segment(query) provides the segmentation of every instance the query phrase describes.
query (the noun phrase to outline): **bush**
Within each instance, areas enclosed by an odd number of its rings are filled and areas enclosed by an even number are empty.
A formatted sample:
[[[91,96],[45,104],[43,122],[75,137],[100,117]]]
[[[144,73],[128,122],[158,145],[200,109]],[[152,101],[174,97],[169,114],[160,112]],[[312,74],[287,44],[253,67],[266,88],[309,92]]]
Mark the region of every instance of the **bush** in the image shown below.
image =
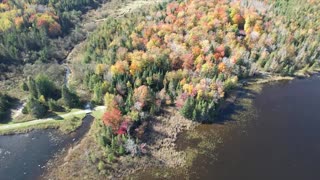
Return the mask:
[[[104,170],[105,166],[105,163],[104,162],[100,160],[98,164],[98,170],[100,171]]]
[[[58,91],[54,83],[45,75],[40,74],[35,78],[36,86],[39,98],[42,94],[45,98],[55,98],[57,99],[60,95],[60,91]]]
[[[112,153],[108,154],[107,160],[110,164],[111,163],[114,161],[114,155],[115,154]]]

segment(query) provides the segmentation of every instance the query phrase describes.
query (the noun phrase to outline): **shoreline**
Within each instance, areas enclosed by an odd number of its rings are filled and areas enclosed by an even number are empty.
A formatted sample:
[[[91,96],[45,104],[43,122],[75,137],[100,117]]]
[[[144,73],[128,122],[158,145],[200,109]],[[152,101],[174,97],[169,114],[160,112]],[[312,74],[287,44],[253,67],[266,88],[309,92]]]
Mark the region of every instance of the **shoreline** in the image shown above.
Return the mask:
[[[72,66],[74,61],[77,61],[79,53],[83,48],[85,42],[90,33],[92,33],[94,29],[89,31],[88,27],[94,22],[94,27],[97,28],[108,18],[113,17],[117,18],[129,13],[133,12],[138,10],[144,6],[149,6],[163,2],[165,0],[154,0],[150,1],[144,0],[126,0],[120,3],[116,1],[112,0],[111,1],[107,1],[100,6],[95,9],[91,9],[86,13],[81,15],[82,19],[80,26],[86,33],[86,37],[75,44],[71,49],[66,52],[65,60],[61,61],[60,66],[67,66],[70,70],[69,78],[68,79],[68,83],[72,83],[73,70]],[[0,124],[0,135],[11,135],[25,133],[38,129],[54,129],[59,128],[61,122],[57,121],[55,123],[55,118],[47,117],[49,118],[43,118],[49,121],[47,122],[41,122],[33,124],[32,122],[37,120],[26,121],[21,123],[31,124],[23,127],[22,128],[18,127],[20,123],[8,124]],[[4,126],[11,126],[11,125],[18,126],[14,128],[7,128]],[[84,116],[87,113],[83,113]]]
[[[148,153],[140,157],[132,157],[129,155],[117,158],[117,161],[110,166],[111,174],[99,174],[99,173],[93,163],[86,164],[84,169],[90,169],[96,172],[96,174],[90,174],[89,177],[115,179],[124,177],[149,167],[168,167],[172,168],[176,167],[185,166],[187,157],[185,153],[177,151],[175,148],[175,142],[177,139],[179,133],[186,130],[190,130],[196,127],[198,123],[189,120],[182,117],[175,108],[170,107],[165,109],[165,115],[155,117],[149,120],[147,130],[145,134],[142,138],[147,144]],[[82,176],[81,174],[77,174],[73,169],[86,160],[86,158],[91,158],[90,155],[80,157],[79,154],[86,154],[86,148],[99,149],[99,145],[94,141],[94,135],[96,132],[96,124],[92,124],[91,128],[81,141],[65,151],[61,153],[53,159],[48,162],[47,168],[41,178],[46,179],[72,179],[75,177],[67,177],[69,173],[74,172],[74,176]]]
[[[109,168],[111,173],[107,175],[99,173],[94,163],[89,164],[91,170],[95,169],[96,174],[89,173],[88,177],[92,176],[98,178],[119,179],[127,177],[141,171],[151,168],[188,168],[197,154],[177,150],[177,137],[183,132],[187,132],[197,127],[200,123],[183,118],[175,108],[171,107],[167,107],[162,115],[153,117],[148,123],[147,131],[142,139],[148,146],[148,154],[141,157],[137,157],[133,158],[129,155],[118,158],[116,163],[112,164]],[[94,142],[94,126],[93,124],[90,130],[81,141],[72,148],[70,148],[62,154],[50,161],[50,165],[42,177],[45,179],[73,179],[73,177],[67,177],[68,174],[75,171],[76,164],[84,161],[83,156],[79,161],[79,156],[74,156],[77,154],[79,155],[85,153],[87,148],[92,146]],[[248,78],[241,82],[240,82],[236,88],[230,91],[225,99],[219,103],[218,113],[229,105],[234,103],[239,97],[239,89],[250,88],[250,86],[260,85],[272,82],[281,81],[290,81],[295,79],[295,77],[267,76]],[[73,174],[76,176],[82,176],[82,170],[78,169],[80,172]],[[93,149],[98,148],[96,144]],[[85,169],[89,167],[81,167]]]
[[[63,123],[65,123],[74,117],[79,118],[82,120],[88,113],[97,114],[104,109],[104,106],[97,106],[94,111],[88,110],[80,110],[75,112],[71,112],[53,117],[48,118],[29,121],[20,123],[6,124],[1,124],[0,127],[0,135],[11,135],[27,133],[34,130],[53,129],[57,129],[66,124]]]

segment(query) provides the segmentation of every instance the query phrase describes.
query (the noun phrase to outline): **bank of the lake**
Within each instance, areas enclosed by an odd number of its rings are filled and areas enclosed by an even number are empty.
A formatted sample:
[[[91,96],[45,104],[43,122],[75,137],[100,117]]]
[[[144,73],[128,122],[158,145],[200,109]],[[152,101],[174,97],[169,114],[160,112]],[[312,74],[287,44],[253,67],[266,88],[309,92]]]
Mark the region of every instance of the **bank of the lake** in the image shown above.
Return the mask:
[[[262,85],[248,86],[244,89],[238,92],[238,99],[222,110],[221,115],[216,123],[212,124],[201,124],[194,130],[183,133],[177,140],[177,148],[181,150],[196,149],[192,165],[182,170],[156,169],[150,168],[140,172],[135,175],[135,179],[154,179],[158,178],[177,179],[219,179],[223,180],[236,179],[246,179],[250,180],[261,179],[320,179],[320,174],[317,170],[318,164],[320,160],[319,152],[320,152],[318,140],[320,136],[318,129],[320,125],[318,120],[320,116],[318,109],[320,101],[320,96],[319,92],[320,84],[320,77],[316,75],[310,78],[296,79],[289,81],[270,82]]]
[[[255,112],[255,116],[248,121],[244,127],[237,126],[223,138],[224,143],[219,146],[214,152],[210,151],[206,154],[197,158],[189,172],[190,179],[217,179],[226,180],[239,178],[251,180],[258,179],[298,179],[320,179],[320,174],[318,170],[320,158],[319,140],[320,136],[319,130],[320,124],[319,118],[320,114],[318,109],[320,105],[320,79],[318,75],[313,77],[305,79],[298,79],[291,81],[278,83],[266,84],[258,95],[254,97],[252,107]],[[212,153],[216,155],[215,160],[207,155]]]
[[[7,168],[5,175],[9,176],[8,172],[15,172],[15,168],[26,169],[19,177],[23,177],[30,173],[33,174],[33,178],[40,175],[46,168],[46,173],[41,177],[45,179],[73,179],[77,177],[116,178],[135,177],[136,179],[145,178],[166,178],[190,177],[196,177],[200,173],[210,171],[206,169],[207,163],[201,164],[207,158],[211,165],[220,157],[217,152],[228,140],[233,138],[235,129],[242,132],[246,132],[246,127],[255,120],[257,113],[254,108],[254,100],[263,88],[263,84],[270,84],[274,81],[288,82],[290,78],[269,77],[261,81],[261,78],[250,80],[242,83],[244,86],[229,93],[227,98],[221,105],[219,111],[219,115],[214,124],[199,124],[183,118],[177,112],[174,108],[168,108],[166,112],[161,116],[153,118],[148,125],[148,130],[143,140],[148,143],[148,154],[141,157],[132,157],[130,156],[122,157],[108,168],[114,169],[111,174],[103,174],[97,169],[98,162],[95,163],[89,162],[103,152],[99,151],[99,145],[95,142],[96,124],[92,126],[86,125],[82,126],[90,130],[80,142],[80,135],[76,143],[72,143],[72,148],[69,143],[74,141],[69,138],[58,143],[54,143],[50,138],[54,136],[57,137],[55,130],[32,131],[24,135],[4,136],[0,136],[0,143],[2,137],[10,139],[14,137],[18,139],[26,138],[23,143],[25,148],[12,147],[12,149],[23,149],[28,152],[21,153],[19,161],[23,162],[22,154],[29,154],[30,143],[34,143],[39,139],[40,144],[47,146],[50,141],[54,147],[50,147],[49,155],[38,156],[42,161],[36,161],[30,164],[38,164],[36,169],[29,169],[33,166],[28,167],[17,167],[13,164],[8,164],[2,168]],[[35,152],[39,155],[44,152],[40,147],[37,151],[30,147],[30,151]],[[2,148],[1,153],[8,156],[12,155],[11,152]],[[60,155],[46,163],[56,152]],[[101,116],[101,112],[94,111],[94,115],[97,117]],[[308,79],[294,80],[291,82],[302,81],[308,81]],[[13,161],[5,159],[8,163]],[[195,170],[195,166],[201,168]],[[62,152],[61,147],[65,147]],[[1,160],[5,160],[4,155]],[[24,166],[28,164],[21,163]]]
[[[57,115],[48,118],[35,120],[24,122],[18,123],[14,123],[0,124],[0,135],[5,135],[16,134],[25,133],[29,132],[33,130],[48,129],[54,129],[61,128],[62,126],[62,130],[66,132],[66,133],[71,132],[81,125],[81,120],[87,115],[85,114],[91,113],[96,117],[100,117],[101,113],[104,111],[105,107],[103,106],[99,106],[97,107],[96,107],[92,110],[88,110],[74,109],[72,110],[68,113]],[[78,122],[72,122],[76,117],[77,121]]]
[[[90,125],[94,118],[94,117],[89,115],[84,118],[81,126],[74,132],[70,134],[64,134],[59,131],[54,129],[38,130],[31,131],[27,133],[23,134],[8,135],[4,136],[0,136],[0,169],[1,179],[14,179],[33,180],[38,178],[43,172],[49,159],[52,159],[54,155],[65,149],[67,149],[78,141],[86,134],[90,127]]]
[[[89,162],[103,153],[96,144],[95,135],[97,132],[94,126],[91,129],[87,136],[74,148],[65,153],[51,162],[51,167],[47,172],[46,177],[52,179],[70,178],[79,176],[90,177],[121,178],[130,176],[138,171],[139,177],[146,168],[148,172],[151,166],[155,174],[170,174],[170,169],[175,169],[174,173],[179,172],[183,173],[191,166],[194,159],[201,154],[206,153],[205,149],[210,149],[215,148],[217,144],[221,143],[221,139],[217,134],[218,130],[213,133],[203,134],[192,134],[187,135],[191,140],[187,144],[193,142],[192,138],[203,140],[197,147],[192,148],[181,145],[179,137],[185,136],[184,132],[195,132],[193,129],[203,125],[199,123],[193,122],[180,116],[178,112],[175,108],[167,108],[161,116],[155,117],[149,121],[148,127],[143,142],[148,143],[148,154],[144,156],[131,158],[132,156],[122,157],[112,164],[108,166],[112,173],[108,174],[99,172],[98,167],[98,162]],[[251,79],[240,83],[240,88],[229,93],[225,101],[221,103],[219,110],[219,114],[226,114],[227,111],[236,111],[239,106],[250,108],[252,102],[251,97],[256,95],[261,89],[263,83],[275,81],[285,81],[292,80],[292,77],[268,76],[264,76],[255,79]],[[166,173],[160,173],[156,171],[160,169],[165,169]],[[86,154],[86,156],[79,156],[82,154]],[[229,115],[234,112],[227,112]],[[248,85],[243,87],[243,85]],[[221,119],[222,117],[217,118]]]

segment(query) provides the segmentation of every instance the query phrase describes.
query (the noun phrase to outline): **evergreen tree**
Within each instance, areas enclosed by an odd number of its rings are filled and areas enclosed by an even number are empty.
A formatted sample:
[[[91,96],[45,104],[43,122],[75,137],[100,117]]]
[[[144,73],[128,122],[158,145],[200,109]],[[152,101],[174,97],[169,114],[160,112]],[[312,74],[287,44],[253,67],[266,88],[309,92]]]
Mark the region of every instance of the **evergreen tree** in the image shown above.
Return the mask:
[[[5,117],[4,116],[8,113],[7,112],[10,107],[9,97],[6,95],[4,95],[0,93],[0,121],[1,123],[1,119]]]
[[[94,87],[94,94],[93,101],[98,104],[102,104],[103,102],[103,92],[100,82],[98,85],[97,83]]]
[[[193,115],[194,103],[194,101],[192,97],[189,97],[182,108],[181,109],[180,111],[183,116],[189,119],[192,119]]]
[[[79,104],[79,99],[77,95],[73,92],[68,89],[68,86],[67,88],[65,84],[62,88],[62,92],[61,90],[62,95],[62,99],[65,106],[69,108],[73,108],[78,106]]]
[[[37,94],[39,98],[42,94],[45,98],[53,98],[58,96],[56,88],[53,82],[49,80],[50,79],[46,76],[41,74],[37,76],[35,80],[37,93]]]
[[[29,92],[31,97],[37,98],[38,97],[38,93],[36,85],[36,83],[32,77],[29,77],[28,80],[28,86]]]
[[[40,102],[40,101],[33,97],[30,97],[28,100],[27,105],[26,105],[28,113],[34,117],[35,118],[40,118],[44,117],[45,113],[46,115],[47,110],[45,106],[41,103]]]

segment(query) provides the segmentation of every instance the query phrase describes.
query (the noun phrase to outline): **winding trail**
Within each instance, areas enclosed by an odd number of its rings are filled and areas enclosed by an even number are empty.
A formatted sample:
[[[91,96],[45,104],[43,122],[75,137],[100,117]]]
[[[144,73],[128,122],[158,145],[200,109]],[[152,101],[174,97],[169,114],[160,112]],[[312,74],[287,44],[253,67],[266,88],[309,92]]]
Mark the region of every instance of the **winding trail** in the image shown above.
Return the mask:
[[[117,18],[124,16],[124,15],[138,10],[146,6],[166,1],[167,0],[131,0],[123,2],[112,0],[111,2],[107,2],[101,5],[99,8],[90,10],[85,14],[81,16],[83,20],[79,28],[85,30],[85,39],[76,45],[74,47],[68,54],[65,61],[64,65],[68,68],[68,78],[64,81],[70,81],[72,78],[72,72],[73,70],[68,64],[76,60],[83,48],[86,42],[87,37],[100,25],[110,17]],[[82,110],[48,118],[19,123],[0,125],[0,132],[3,131],[12,130],[17,128],[35,126],[33,125],[45,124],[51,122],[59,122],[55,119],[61,118],[65,119],[64,118],[77,115],[89,113],[96,111],[102,110],[105,106],[96,107],[94,111],[86,110]],[[14,116],[17,117],[20,111],[16,110],[18,112],[14,112]],[[22,110],[23,106],[19,108]],[[65,83],[68,84],[68,82]]]

